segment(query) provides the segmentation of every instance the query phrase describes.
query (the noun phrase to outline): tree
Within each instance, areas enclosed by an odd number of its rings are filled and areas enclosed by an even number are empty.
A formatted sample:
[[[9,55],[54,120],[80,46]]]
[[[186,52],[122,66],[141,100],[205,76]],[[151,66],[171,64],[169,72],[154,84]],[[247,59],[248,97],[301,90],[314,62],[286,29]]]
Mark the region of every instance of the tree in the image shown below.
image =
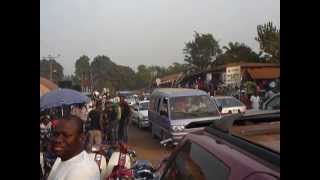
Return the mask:
[[[199,70],[205,70],[212,62],[214,56],[216,56],[221,53],[221,50],[218,43],[212,35],[213,34],[200,34],[196,32],[195,32],[194,36],[194,40],[191,41],[185,44],[185,49],[184,47],[183,52],[185,55],[185,59],[183,59],[196,69]]]
[[[44,77],[50,80],[50,76],[52,75],[52,81],[56,83],[57,83],[62,80],[64,76],[63,73],[63,69],[62,65],[58,63],[58,62],[53,59],[48,59],[50,60],[45,59],[41,59],[43,60],[40,60],[40,76]],[[50,67],[51,65],[51,69]]]
[[[225,51],[224,53],[220,55],[214,63],[216,65],[226,64],[230,63],[243,62],[262,62],[262,59],[260,58],[261,54],[261,52],[258,54],[255,52],[248,46],[243,43],[236,42],[234,43],[230,42],[229,41],[228,46],[224,46],[223,48]]]
[[[134,72],[130,67],[126,66],[117,65],[116,63],[112,62],[110,58],[106,56],[102,55],[103,56],[96,56],[92,62],[91,64],[92,76],[93,76],[94,88],[101,90],[106,87],[110,89],[117,90],[122,90],[126,89],[130,90],[134,88],[135,88],[135,74]]]
[[[276,29],[278,28],[272,24],[274,23],[271,22],[269,22],[263,25],[258,25],[257,28],[257,37],[255,37],[255,40],[259,42],[260,48],[262,50],[266,53],[270,54],[271,58],[270,57],[270,62],[280,63],[280,29]]]
[[[76,60],[75,67],[75,75],[80,81],[83,78],[88,78],[90,73],[90,65],[89,61],[90,61],[89,57],[85,55],[82,56],[78,59]]]
[[[171,75],[169,74],[174,74],[183,72],[187,71],[188,67],[188,64],[182,64],[175,62],[167,68],[167,70],[166,74]]]

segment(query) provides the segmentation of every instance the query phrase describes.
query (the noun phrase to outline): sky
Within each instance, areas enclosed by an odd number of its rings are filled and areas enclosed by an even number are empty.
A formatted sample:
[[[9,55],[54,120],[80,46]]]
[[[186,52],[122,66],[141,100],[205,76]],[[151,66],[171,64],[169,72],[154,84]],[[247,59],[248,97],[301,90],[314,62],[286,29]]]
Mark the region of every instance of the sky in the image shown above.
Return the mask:
[[[151,65],[168,66],[175,62],[184,63],[183,49],[186,42],[191,41],[195,30],[199,33],[211,33],[221,46],[225,46],[229,42],[241,42],[246,44],[256,51],[260,50],[259,45],[254,39],[257,33],[257,25],[271,21],[280,29],[280,0],[40,0],[40,58],[50,55],[55,56],[61,54],[56,60],[64,67],[64,74],[69,75],[73,74],[75,61],[82,55],[87,55],[91,60],[98,55],[106,55],[114,62],[120,65],[129,66],[135,70],[139,64]]]

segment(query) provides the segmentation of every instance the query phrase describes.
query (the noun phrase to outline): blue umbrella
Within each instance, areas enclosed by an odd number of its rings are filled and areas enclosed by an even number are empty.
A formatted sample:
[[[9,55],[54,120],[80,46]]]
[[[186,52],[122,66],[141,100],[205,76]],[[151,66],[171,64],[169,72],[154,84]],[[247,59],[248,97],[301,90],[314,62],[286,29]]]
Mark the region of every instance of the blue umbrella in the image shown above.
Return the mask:
[[[81,93],[77,91],[69,89],[56,89],[56,90],[49,92],[42,96],[40,100],[40,110],[43,111],[43,110],[58,107],[62,107],[62,106],[75,104],[86,103],[89,101],[89,98]]]

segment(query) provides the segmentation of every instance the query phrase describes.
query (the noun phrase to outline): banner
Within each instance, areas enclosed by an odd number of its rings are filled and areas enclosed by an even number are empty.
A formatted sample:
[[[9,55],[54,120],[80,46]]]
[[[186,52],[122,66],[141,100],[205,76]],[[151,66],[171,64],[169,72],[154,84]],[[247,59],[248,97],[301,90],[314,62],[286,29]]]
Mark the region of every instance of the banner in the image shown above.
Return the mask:
[[[239,66],[235,66],[231,67],[227,67],[226,70],[226,84],[228,85],[232,85],[232,84],[236,85],[240,85],[241,79],[241,67]]]

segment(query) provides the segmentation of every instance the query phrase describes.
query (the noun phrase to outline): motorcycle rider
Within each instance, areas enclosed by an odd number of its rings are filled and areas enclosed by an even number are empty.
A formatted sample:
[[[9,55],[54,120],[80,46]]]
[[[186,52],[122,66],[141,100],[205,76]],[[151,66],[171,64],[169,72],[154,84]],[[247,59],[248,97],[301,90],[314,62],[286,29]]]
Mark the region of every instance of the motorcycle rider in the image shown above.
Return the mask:
[[[85,137],[83,131],[83,123],[80,118],[72,115],[62,118],[59,122],[54,132],[52,148],[54,152],[58,157],[53,166],[48,178],[48,180],[100,180],[100,174],[99,169],[95,162],[90,159],[87,153],[84,149],[83,143]]]

